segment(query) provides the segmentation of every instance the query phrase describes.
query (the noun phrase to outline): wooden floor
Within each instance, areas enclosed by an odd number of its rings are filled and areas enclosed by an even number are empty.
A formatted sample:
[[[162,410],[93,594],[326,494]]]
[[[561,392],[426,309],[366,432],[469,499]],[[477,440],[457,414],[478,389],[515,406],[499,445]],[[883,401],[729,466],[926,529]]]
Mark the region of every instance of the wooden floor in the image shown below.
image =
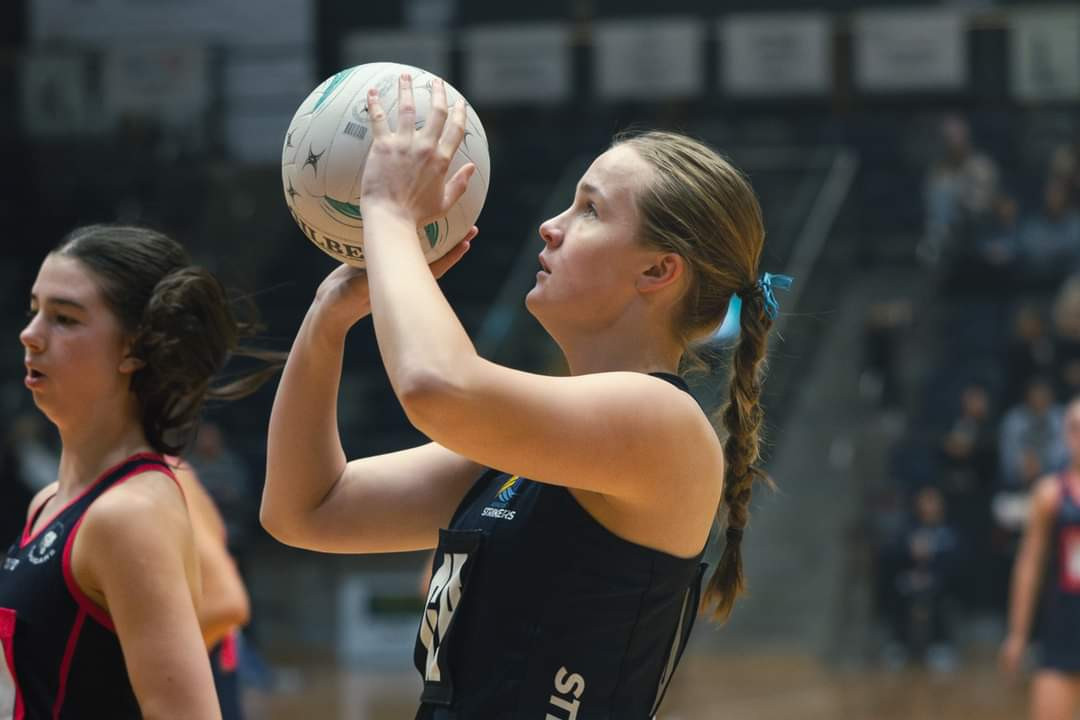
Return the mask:
[[[699,655],[686,657],[674,680],[659,717],[663,720],[1018,720],[1025,717],[1025,686],[1003,682],[988,662],[970,663],[948,676],[936,676],[923,671],[835,671],[809,659],[793,656],[720,657]],[[362,672],[307,665],[284,670],[280,689],[270,694],[251,694],[248,699],[249,718],[264,720],[412,720],[419,683],[413,674],[405,671]]]

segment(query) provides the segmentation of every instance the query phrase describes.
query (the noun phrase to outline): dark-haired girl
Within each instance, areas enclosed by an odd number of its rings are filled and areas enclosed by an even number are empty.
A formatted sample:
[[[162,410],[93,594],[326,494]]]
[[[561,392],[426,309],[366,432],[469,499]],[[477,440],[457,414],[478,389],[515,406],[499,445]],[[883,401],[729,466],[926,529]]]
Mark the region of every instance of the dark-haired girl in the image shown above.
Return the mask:
[[[236,397],[254,388],[266,373],[215,389],[210,379],[222,367],[242,333],[219,282],[205,270],[191,265],[182,247],[164,235],[136,227],[94,226],[73,231],[43,262],[31,291],[29,321],[21,335],[27,373],[24,380],[38,408],[57,426],[62,443],[59,477],[31,501],[23,534],[9,550],[0,569],[0,687],[7,686],[10,706],[0,708],[18,720],[97,718],[220,718],[197,610],[202,580],[185,498],[164,455],[177,455],[194,429],[206,396]]]
[[[760,372],[775,306],[771,277],[758,275],[764,234],[759,204],[745,177],[706,146],[681,135],[650,133],[618,141],[592,163],[567,210],[542,224],[539,273],[525,304],[559,345],[570,367],[570,377],[548,377],[511,370],[480,358],[426,266],[415,239],[418,223],[443,214],[467,187],[471,164],[447,180],[447,167],[464,135],[464,106],[448,111],[441,85],[435,83],[432,116],[416,131],[411,79],[402,78],[397,132],[391,132],[377,95],[367,99],[375,140],[363,174],[361,197],[367,272],[338,268],[322,283],[295,341],[271,415],[263,524],[285,543],[331,552],[387,552],[436,547],[433,573],[414,658],[424,682],[419,719],[517,718],[642,720],[655,716],[698,611],[699,597],[720,619],[727,616],[742,585],[740,550],[758,455]],[[335,405],[346,331],[370,312],[387,374],[409,418],[433,442],[401,452],[346,462],[337,431]],[[734,355],[725,445],[676,372],[691,343],[714,332],[736,292],[742,297],[741,336]],[[727,506],[727,545],[718,567],[703,590],[701,556],[721,503]]]

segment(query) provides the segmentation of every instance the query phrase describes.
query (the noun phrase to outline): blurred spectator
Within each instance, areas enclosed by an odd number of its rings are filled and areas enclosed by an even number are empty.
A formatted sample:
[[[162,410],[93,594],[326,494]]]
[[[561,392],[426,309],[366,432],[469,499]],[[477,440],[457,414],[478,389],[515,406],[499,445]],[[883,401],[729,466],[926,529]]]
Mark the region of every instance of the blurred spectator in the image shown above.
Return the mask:
[[[23,529],[27,516],[28,507],[34,493],[20,476],[19,465],[10,434],[0,444],[0,550],[6,550],[11,543],[17,540]]]
[[[989,597],[987,584],[992,572],[990,558],[982,551],[992,532],[990,510],[993,493],[996,486],[998,457],[996,423],[992,410],[989,391],[985,385],[976,382],[968,384],[961,393],[959,411],[942,436],[939,451],[941,475],[940,486],[949,510],[949,522],[957,534],[960,551],[964,558],[957,570],[957,598],[967,608],[981,608],[987,604]]]
[[[981,491],[990,489],[996,476],[998,454],[997,441],[991,409],[989,392],[982,383],[970,383],[961,392],[959,412],[943,436],[940,447],[942,472],[941,487],[953,509],[953,517],[962,532],[967,523],[960,520],[967,512],[973,511],[972,502],[983,497]]]
[[[1061,180],[1053,179],[1046,185],[1042,212],[1023,221],[1020,232],[1020,247],[1029,281],[1037,284],[1052,283],[1056,285],[1065,275],[1077,269],[1080,264],[1080,212],[1069,207],[1068,188]]]
[[[1066,465],[1068,458],[1063,442],[1063,419],[1062,408],[1056,404],[1052,385],[1045,377],[1034,377],[1027,385],[1024,402],[1010,409],[1002,420],[999,439],[1001,480],[1004,488],[1026,490],[1041,475],[1059,470]]]
[[[925,235],[917,250],[921,259],[930,264],[935,264],[948,249],[956,235],[980,224],[990,210],[993,199],[997,194],[999,172],[995,163],[986,155],[973,147],[967,122],[958,116],[950,115],[943,121],[941,130],[943,146],[942,155],[929,170],[925,185]]]
[[[953,634],[950,619],[950,605],[956,568],[957,536],[946,522],[946,503],[941,491],[929,485],[916,494],[912,522],[904,540],[904,565],[896,579],[896,588],[901,601],[898,605],[899,613],[895,619],[897,638],[904,646],[910,657],[924,657],[928,666],[935,671],[949,671],[955,667],[955,655],[952,648]]]
[[[1019,208],[1015,199],[1008,195],[998,195],[993,201],[991,211],[982,223],[973,229],[971,246],[961,259],[971,266],[955,268],[950,286],[960,285],[977,292],[989,292],[999,297],[1016,286],[1015,271],[1020,261]]]
[[[49,427],[38,412],[28,412],[17,416],[13,423],[11,431],[11,441],[18,464],[18,471],[23,483],[35,493],[57,480],[59,469],[59,456],[57,451],[48,440]]]
[[[240,564],[252,536],[252,530],[256,523],[259,499],[252,485],[251,473],[241,457],[227,446],[223,432],[215,422],[203,421],[192,447],[184,456],[197,473],[203,485],[220,511],[225,523],[229,550],[237,559]]]
[[[900,367],[901,357],[898,349],[904,332],[912,322],[912,303],[904,298],[875,304],[869,307],[865,320],[863,343],[863,368],[860,377],[860,395],[884,408],[896,407],[900,402],[902,389]]]
[[[1067,400],[1080,395],[1080,274],[1073,276],[1066,281],[1059,292],[1053,307],[1054,347],[1054,376],[1059,397]]]
[[[1077,141],[1071,144],[1064,144],[1057,147],[1052,154],[1050,164],[1050,180],[1061,182],[1065,186],[1069,208],[1080,211],[1080,138]]]
[[[1030,378],[1039,375],[1049,375],[1053,373],[1054,365],[1054,344],[1039,309],[1030,303],[1019,306],[1014,317],[1012,336],[1009,341],[1005,359],[1006,371],[1006,383],[1004,405],[1009,406],[1021,401]]]
[[[941,444],[941,451],[944,471],[942,485],[947,493],[966,494],[994,474],[997,459],[995,434],[992,425],[989,394],[985,386],[978,383],[971,383],[964,388],[961,394],[959,412],[944,435]]]

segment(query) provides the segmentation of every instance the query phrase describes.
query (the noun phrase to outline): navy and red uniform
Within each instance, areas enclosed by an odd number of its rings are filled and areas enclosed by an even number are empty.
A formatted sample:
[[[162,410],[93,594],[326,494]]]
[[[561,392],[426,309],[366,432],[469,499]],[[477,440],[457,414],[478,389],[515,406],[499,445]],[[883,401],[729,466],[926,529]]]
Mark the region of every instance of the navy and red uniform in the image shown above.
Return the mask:
[[[142,452],[107,470],[77,498],[61,509],[47,507],[48,501],[28,521],[20,539],[9,548],[0,571],[0,638],[5,662],[0,663],[0,718],[8,711],[13,720],[73,720],[106,718],[121,720],[141,717],[115,630],[109,615],[80,590],[72,573],[71,551],[85,512],[104,493],[139,474],[154,470],[175,478],[161,455]],[[54,514],[35,532],[30,532],[39,516],[46,510]]]
[[[1047,582],[1044,591],[1041,624],[1041,667],[1068,673],[1080,673],[1080,500],[1070,487],[1067,475],[1064,471],[1059,475],[1060,489],[1060,500],[1051,534],[1051,548]]]
[[[426,607],[413,656],[424,683],[417,720],[507,720],[521,718],[556,720],[644,720],[654,717],[689,636],[697,612],[703,569],[700,557],[680,558],[624,540],[601,525],[579,504],[569,490],[489,469],[478,478],[440,535]],[[686,391],[688,387],[676,375],[656,374]]]

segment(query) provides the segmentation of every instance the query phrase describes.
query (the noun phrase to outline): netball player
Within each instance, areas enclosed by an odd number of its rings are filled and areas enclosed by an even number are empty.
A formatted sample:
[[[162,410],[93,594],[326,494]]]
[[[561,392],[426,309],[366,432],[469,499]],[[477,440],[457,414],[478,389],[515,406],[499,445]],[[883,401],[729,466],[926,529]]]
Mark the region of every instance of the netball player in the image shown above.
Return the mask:
[[[708,148],[683,136],[652,133],[620,141],[592,162],[569,209],[541,225],[540,271],[525,304],[564,351],[572,376],[547,378],[502,367],[479,357],[416,247],[417,226],[443,214],[463,192],[473,167],[469,164],[447,181],[447,165],[464,137],[464,105],[456,107],[449,122],[443,87],[436,83],[431,116],[422,130],[415,130],[411,79],[401,79],[399,132],[391,132],[377,96],[367,98],[375,138],[364,172],[361,195],[367,272],[340,267],[321,284],[295,341],[272,411],[262,518],[268,530],[289,544],[331,552],[384,552],[436,548],[431,586],[414,656],[424,682],[418,718],[649,718],[658,707],[698,610],[702,553],[721,501],[727,505],[727,546],[703,596],[717,617],[726,617],[742,584],[739,550],[758,454],[760,370],[774,307],[769,276],[759,279],[758,263],[764,236],[760,208],[746,178]],[[409,418],[433,442],[410,450],[346,462],[335,420],[345,332],[370,311],[386,372]],[[742,335],[734,354],[726,448],[676,372],[690,344],[716,330],[734,293],[742,296]]]
[[[62,443],[58,480],[31,501],[23,535],[9,550],[0,571],[0,636],[5,658],[0,675],[15,690],[11,712],[14,718],[220,718],[197,608],[202,592],[195,540],[184,497],[164,454],[177,454],[193,431],[204,397],[235,397],[256,387],[266,372],[218,389],[209,385],[242,334],[219,282],[205,270],[191,265],[182,247],[162,234],[135,227],[93,226],[75,230],[44,260],[31,291],[29,322],[21,334],[27,370],[25,381],[38,408],[57,426]]]
[[[1017,673],[1029,639],[1040,587],[1044,592],[1039,637],[1041,656],[1031,689],[1031,720],[1071,720],[1080,708],[1080,402],[1079,398],[1073,400],[1066,410],[1065,437],[1070,456],[1070,466],[1060,473],[1042,478],[1033,489],[1028,523],[1014,564],[1009,615],[1009,630],[1001,652],[1002,667],[1010,674]]]

